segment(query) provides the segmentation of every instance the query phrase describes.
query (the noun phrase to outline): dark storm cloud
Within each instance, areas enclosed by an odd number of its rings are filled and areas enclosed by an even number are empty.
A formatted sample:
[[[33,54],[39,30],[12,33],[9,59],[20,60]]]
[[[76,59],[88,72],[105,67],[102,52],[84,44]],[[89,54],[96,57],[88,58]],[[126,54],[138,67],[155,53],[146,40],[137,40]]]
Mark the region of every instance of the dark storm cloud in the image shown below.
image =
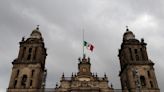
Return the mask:
[[[60,78],[63,72],[64,72],[66,76],[71,76],[71,72],[77,72],[77,65],[78,61],[77,58],[81,56],[82,52],[82,31],[84,28],[85,34],[85,40],[86,40],[94,44],[95,48],[93,53],[86,51],[87,55],[91,57],[92,69],[93,72],[97,72],[102,77],[105,71],[109,78],[110,84],[111,82],[114,84],[114,88],[120,88],[120,81],[118,75],[120,69],[119,62],[117,55],[122,40],[122,36],[125,31],[125,26],[129,25],[131,30],[133,31],[138,39],[144,37],[146,42],[148,43],[148,53],[150,58],[155,62],[155,66],[157,78],[161,91],[164,90],[161,86],[164,85],[164,81],[162,79],[163,74],[162,73],[164,63],[162,62],[164,53],[162,51],[164,47],[164,43],[162,43],[164,38],[163,25],[162,25],[164,21],[163,18],[164,13],[163,8],[164,1],[160,0],[155,1],[153,0],[139,0],[135,1],[129,0],[88,0],[51,0],[47,1],[33,0],[5,0],[0,2],[0,13],[1,11],[0,20],[0,43],[1,41],[0,50],[1,59],[0,69],[0,73],[3,75],[0,79],[0,91],[5,89],[8,85],[12,65],[11,64],[12,60],[17,57],[18,52],[19,48],[18,42],[20,41],[22,36],[29,37],[30,33],[34,29],[36,25],[40,24],[40,29],[44,38],[45,44],[48,50],[48,56],[46,62],[46,66],[48,70],[47,83],[47,87],[54,87],[57,81],[59,83]]]

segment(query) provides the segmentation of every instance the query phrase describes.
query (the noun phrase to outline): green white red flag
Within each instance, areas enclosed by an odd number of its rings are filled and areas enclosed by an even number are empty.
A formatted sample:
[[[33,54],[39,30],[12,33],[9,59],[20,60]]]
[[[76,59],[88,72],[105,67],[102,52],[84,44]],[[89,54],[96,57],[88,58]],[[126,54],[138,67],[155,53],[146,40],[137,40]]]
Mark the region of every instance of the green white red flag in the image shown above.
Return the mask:
[[[87,48],[88,50],[93,51],[94,47],[93,45],[85,41],[83,42],[83,46]]]

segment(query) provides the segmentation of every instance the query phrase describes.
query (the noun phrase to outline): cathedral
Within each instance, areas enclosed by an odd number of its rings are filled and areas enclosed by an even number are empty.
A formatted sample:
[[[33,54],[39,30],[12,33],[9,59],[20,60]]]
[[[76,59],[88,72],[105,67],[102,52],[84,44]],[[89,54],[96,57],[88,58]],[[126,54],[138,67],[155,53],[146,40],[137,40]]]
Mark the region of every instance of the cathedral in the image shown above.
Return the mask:
[[[18,56],[15,60],[12,61],[12,65],[13,65],[10,79],[8,89],[7,87],[7,92],[160,92],[156,78],[154,67],[154,63],[150,60],[147,53],[146,46],[147,45],[144,41],[144,39],[139,40],[135,38],[135,36],[132,31],[131,31],[127,28],[125,33],[123,35],[121,46],[119,50],[118,57],[120,61],[121,71],[117,74],[119,74],[121,85],[121,89],[118,90],[114,89],[112,85],[109,85],[108,77],[105,73],[103,77],[98,77],[98,75],[91,72],[91,65],[90,58],[83,55],[83,57],[78,59],[79,62],[77,66],[78,70],[78,72],[69,77],[65,76],[63,72],[60,80],[60,84],[56,84],[55,88],[50,89],[46,88],[45,85],[46,81],[47,71],[45,67],[47,53],[42,35],[39,29],[39,27],[37,27],[37,28],[33,30],[29,38],[24,38],[24,36],[20,42],[20,46]]]

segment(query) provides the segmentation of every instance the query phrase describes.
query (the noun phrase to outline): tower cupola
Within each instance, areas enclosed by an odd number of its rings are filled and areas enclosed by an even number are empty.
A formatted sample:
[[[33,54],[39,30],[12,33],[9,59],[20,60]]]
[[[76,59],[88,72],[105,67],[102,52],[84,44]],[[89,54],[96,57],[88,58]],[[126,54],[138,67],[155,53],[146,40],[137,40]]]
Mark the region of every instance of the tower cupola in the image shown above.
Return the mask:
[[[42,39],[42,35],[40,31],[39,30],[39,25],[37,25],[37,28],[33,30],[30,36],[30,38],[33,38]]]
[[[39,89],[43,89],[45,86],[47,71],[45,67],[45,63],[47,54],[43,39],[40,31],[39,30],[39,26],[36,26],[38,27],[34,30],[32,32],[29,38],[25,39],[25,37],[23,37],[20,43],[18,56],[12,63],[13,65],[12,72],[9,85],[8,90],[7,92],[39,92]]]
[[[127,27],[126,31],[123,36],[123,41],[133,39],[135,39],[135,36],[132,31],[129,30],[128,27]]]
[[[146,90],[151,92],[155,89],[157,90],[154,92],[159,92],[158,84],[157,83],[153,66],[155,64],[148,58],[146,44],[142,38],[140,42],[135,36],[132,31],[129,31],[128,27],[123,35],[123,43],[122,41],[121,47],[119,51],[119,58],[120,62],[121,70],[119,74],[121,81],[121,85],[123,90],[128,90],[128,92],[136,92],[137,89],[140,89],[140,91],[145,92]]]

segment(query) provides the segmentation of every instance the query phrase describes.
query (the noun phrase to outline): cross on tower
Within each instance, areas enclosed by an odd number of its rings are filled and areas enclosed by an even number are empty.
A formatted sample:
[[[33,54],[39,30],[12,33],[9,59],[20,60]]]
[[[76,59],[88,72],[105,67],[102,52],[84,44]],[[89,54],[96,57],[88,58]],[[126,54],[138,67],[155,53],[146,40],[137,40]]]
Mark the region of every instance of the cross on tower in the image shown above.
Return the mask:
[[[129,31],[129,29],[127,25],[126,27],[126,31]]]
[[[37,25],[37,28],[35,29],[39,30],[39,26],[41,25]]]

